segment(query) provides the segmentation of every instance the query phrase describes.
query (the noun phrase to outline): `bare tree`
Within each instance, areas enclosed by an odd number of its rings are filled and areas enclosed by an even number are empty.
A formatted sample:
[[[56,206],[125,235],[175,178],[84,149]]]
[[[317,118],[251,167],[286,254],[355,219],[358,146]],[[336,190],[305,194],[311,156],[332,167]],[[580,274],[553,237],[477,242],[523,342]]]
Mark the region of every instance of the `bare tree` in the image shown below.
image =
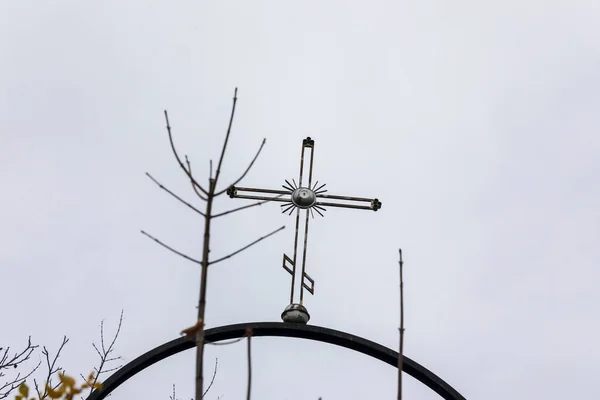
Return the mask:
[[[0,382],[0,399],[5,399],[23,382],[29,377],[39,368],[41,361],[34,367],[24,374],[19,370],[13,377],[8,377],[9,371],[22,369],[30,358],[32,354],[38,347],[37,345],[33,345],[31,341],[31,336],[29,336],[27,344],[23,350],[15,353],[11,356],[10,347],[4,348],[0,347],[0,379],[4,380],[5,377],[6,379],[5,383]]]
[[[217,189],[224,157],[231,132],[237,100],[237,87],[234,92],[232,109],[227,130],[214,177],[212,169],[212,159],[210,163],[210,170],[207,189],[198,182],[192,172],[191,163],[186,155],[184,163],[176,150],[167,111],[164,111],[167,131],[171,148],[178,164],[189,180],[194,191],[199,198],[206,203],[204,212],[198,209],[165,187],[148,173],[148,177],[162,189],[204,218],[204,232],[202,254],[202,259],[198,260],[183,253],[166,244],[143,231],[141,232],[162,246],[184,258],[201,266],[200,288],[197,320],[194,325],[182,331],[185,336],[196,342],[196,362],[195,399],[200,400],[204,395],[203,384],[204,325],[205,319],[207,279],[209,266],[229,258],[285,228],[284,226],[227,255],[214,260],[209,260],[211,231],[211,225],[212,219],[263,204],[263,201],[217,214],[213,214],[213,206],[215,198],[225,193],[229,187],[238,183],[245,177],[258,157],[267,139],[263,140],[256,154],[240,177],[231,184],[221,190]]]
[[[398,400],[402,400],[402,384],[403,362],[403,349],[404,327],[404,319],[403,296],[403,266],[402,251],[403,250],[399,249],[399,261],[400,283],[400,317],[399,340],[399,345],[398,368]]]

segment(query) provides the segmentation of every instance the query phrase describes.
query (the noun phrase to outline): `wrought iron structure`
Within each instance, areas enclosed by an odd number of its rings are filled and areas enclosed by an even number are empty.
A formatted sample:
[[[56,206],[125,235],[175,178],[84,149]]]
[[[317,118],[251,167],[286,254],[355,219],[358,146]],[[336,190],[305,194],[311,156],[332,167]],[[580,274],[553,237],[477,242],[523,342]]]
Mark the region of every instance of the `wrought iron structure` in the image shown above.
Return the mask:
[[[322,327],[298,324],[291,324],[276,322],[259,322],[257,323],[247,323],[216,327],[205,331],[205,341],[210,342],[216,342],[244,337],[248,329],[252,330],[254,337],[286,337],[307,339],[335,345],[359,352],[384,362],[396,368],[398,364],[398,352],[363,338],[347,333]],[[182,337],[163,344],[138,357],[117,371],[104,382],[101,390],[95,390],[86,400],[103,400],[114,390],[129,379],[150,366],[180,352],[195,347],[195,341]],[[446,400],[465,400],[465,397],[437,375],[410,358],[403,356],[403,371],[427,386]]]
[[[324,194],[329,190],[324,189],[326,184],[319,185],[319,181],[312,183],[313,176],[314,140],[308,137],[302,143],[298,184],[293,178],[291,182],[286,179],[282,190],[274,189],[264,189],[232,186],[226,191],[231,198],[236,198],[282,202],[282,212],[291,215],[296,210],[295,235],[293,257],[291,258],[284,253],[282,267],[292,275],[290,295],[290,303],[283,311],[282,316],[283,322],[291,322],[306,323],[311,318],[303,304],[303,295],[305,288],[310,294],[314,294],[314,279],[306,273],[306,261],[309,220],[309,214],[314,218],[314,211],[323,217],[327,207],[338,207],[377,211],[381,208],[382,203],[376,198],[367,198]],[[294,302],[295,286],[297,271],[298,241],[301,210],[306,210],[305,217],[300,280],[299,303]],[[308,169],[308,180],[307,185],[303,187],[304,161],[306,151],[310,151],[310,157]],[[344,202],[332,202],[327,200],[340,200]]]

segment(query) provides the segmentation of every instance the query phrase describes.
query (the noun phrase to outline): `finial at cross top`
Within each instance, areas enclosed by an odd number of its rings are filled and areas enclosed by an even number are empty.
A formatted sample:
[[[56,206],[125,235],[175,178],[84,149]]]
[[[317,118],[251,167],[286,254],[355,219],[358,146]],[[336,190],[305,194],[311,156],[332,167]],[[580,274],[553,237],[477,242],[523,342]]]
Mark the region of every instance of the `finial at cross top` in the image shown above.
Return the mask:
[[[366,198],[332,195],[326,194],[325,184],[318,186],[318,180],[313,186],[312,181],[313,170],[314,140],[309,137],[303,139],[300,163],[300,171],[298,185],[293,178],[291,184],[287,179],[282,187],[286,190],[263,189],[231,186],[226,193],[232,198],[238,198],[284,202],[281,206],[282,212],[291,215],[296,209],[296,221],[293,258],[283,254],[283,268],[290,273],[292,277],[290,299],[290,304],[283,310],[282,317],[284,322],[308,323],[310,316],[303,304],[303,294],[305,288],[310,294],[314,294],[314,281],[306,272],[306,260],[309,214],[314,218],[313,210],[323,217],[327,207],[351,208],[376,211],[380,209],[382,204],[377,198]],[[306,211],[300,280],[299,304],[294,302],[295,287],[297,271],[298,239],[301,209]],[[304,158],[306,149],[310,150],[310,158],[308,170],[308,184],[303,187]],[[344,203],[331,202],[322,200],[340,200]],[[267,197],[259,194],[278,195],[274,197]],[[257,193],[257,195],[243,193]]]

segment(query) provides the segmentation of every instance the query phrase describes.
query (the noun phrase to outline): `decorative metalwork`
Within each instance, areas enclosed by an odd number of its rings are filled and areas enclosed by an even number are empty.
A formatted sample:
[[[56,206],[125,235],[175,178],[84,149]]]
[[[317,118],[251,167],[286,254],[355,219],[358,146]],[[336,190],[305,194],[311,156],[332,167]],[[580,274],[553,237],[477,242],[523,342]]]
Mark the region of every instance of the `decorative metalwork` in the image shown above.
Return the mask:
[[[245,337],[247,329],[252,329],[253,337],[288,337],[312,340],[339,346],[362,353],[397,368],[399,354],[394,350],[356,335],[323,327],[316,326],[270,322],[253,322],[217,327],[205,330],[205,342],[213,343]],[[129,379],[152,365],[169,357],[196,346],[196,341],[181,337],[165,343],[137,357],[115,372],[102,383],[102,388],[94,390],[86,400],[103,400],[117,388]],[[403,372],[413,377],[441,396],[444,400],[467,400],[458,391],[434,373],[407,356],[403,356]],[[509,358],[507,367],[511,368],[515,363],[514,359]]]
[[[298,185],[293,178],[291,182],[286,179],[282,190],[263,189],[232,186],[226,191],[231,198],[238,198],[282,202],[282,212],[291,215],[296,210],[296,221],[293,258],[284,253],[282,267],[292,275],[290,299],[290,305],[283,311],[282,318],[285,322],[295,322],[306,323],[310,317],[303,304],[303,294],[306,289],[310,294],[314,294],[314,281],[306,272],[306,261],[309,214],[314,218],[314,209],[322,218],[327,207],[336,207],[378,211],[382,204],[377,198],[365,198],[325,194],[328,190],[324,189],[326,184],[319,185],[318,180],[313,184],[313,174],[314,140],[309,137],[303,140],[300,161],[300,168]],[[295,286],[297,273],[298,241],[301,210],[306,210],[304,230],[300,283],[299,303],[294,303]],[[308,169],[308,180],[307,185],[303,187],[304,160],[306,151],[310,151],[310,157]],[[332,202],[328,200],[340,200],[344,202]],[[264,195],[276,195],[275,197]]]

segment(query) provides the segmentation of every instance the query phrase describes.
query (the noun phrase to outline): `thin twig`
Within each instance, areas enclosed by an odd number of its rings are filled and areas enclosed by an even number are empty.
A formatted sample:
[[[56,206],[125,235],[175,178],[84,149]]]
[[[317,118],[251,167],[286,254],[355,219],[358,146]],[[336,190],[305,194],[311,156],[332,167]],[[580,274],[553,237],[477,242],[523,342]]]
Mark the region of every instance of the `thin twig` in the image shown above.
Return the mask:
[[[398,368],[398,400],[402,400],[402,384],[403,362],[403,347],[404,325],[404,319],[403,296],[403,266],[402,251],[403,250],[399,249],[399,261],[400,283],[400,317],[399,340],[399,345]]]
[[[201,262],[186,255],[180,252],[165,244],[159,240],[142,230],[140,232],[157,243],[176,254],[188,260],[198,264],[201,264]]]
[[[196,182],[191,173],[191,171],[188,171],[183,164],[175,148],[175,147],[171,131],[170,123],[169,122],[167,110],[164,110],[165,119],[166,121],[168,134],[171,147],[178,163],[192,182],[192,184],[199,188],[204,194],[209,194],[201,185]]]
[[[234,92],[233,104],[228,127],[224,143],[222,149],[217,168],[214,180],[214,186],[216,187],[220,174],[222,163],[231,131],[232,124],[234,117],[237,99],[237,86]],[[213,193],[214,195],[214,190]]]
[[[204,217],[205,217],[205,214],[184,200],[164,186],[154,178],[148,173],[146,171],[146,175],[155,183],[162,189],[164,190],[172,196],[196,212]]]
[[[246,329],[247,343],[247,352],[248,374],[247,395],[247,400],[251,400],[251,381],[252,377],[251,354],[251,343],[252,331],[251,327]]]
[[[211,216],[211,218],[214,218],[222,216],[229,214],[249,208],[257,206],[260,206],[265,203],[273,201],[271,200],[265,200],[259,202],[244,206],[239,207],[231,210],[214,215]],[[283,197],[282,196],[284,195],[280,195],[276,197],[275,198]]]
[[[175,384],[173,384],[172,389],[172,396],[170,396],[170,400],[177,400],[176,397]]]
[[[265,236],[262,237],[249,244],[230,254],[224,257],[218,259],[214,261],[209,262],[209,265],[212,265],[229,258],[254,245],[255,244],[282,230],[286,227],[284,226],[283,226]]]
[[[203,194],[199,192],[197,188],[194,184],[195,183],[191,182],[193,190],[201,200],[207,201],[208,199],[202,195]],[[187,164],[189,172],[192,174],[191,163],[189,160],[187,155],[185,155],[186,164]]]
[[[216,358],[215,361],[215,365],[214,370],[211,381],[208,386],[206,390],[204,392],[202,396],[203,397],[206,395],[212,386],[214,382],[216,376],[218,365],[218,358]]]
[[[222,190],[216,193],[215,196],[218,196],[226,192],[228,187],[233,186],[234,186],[242,180],[246,175],[252,167],[262,150],[266,142],[266,138],[264,138],[257,152],[245,171],[244,172],[235,182],[230,185],[225,189]]]

